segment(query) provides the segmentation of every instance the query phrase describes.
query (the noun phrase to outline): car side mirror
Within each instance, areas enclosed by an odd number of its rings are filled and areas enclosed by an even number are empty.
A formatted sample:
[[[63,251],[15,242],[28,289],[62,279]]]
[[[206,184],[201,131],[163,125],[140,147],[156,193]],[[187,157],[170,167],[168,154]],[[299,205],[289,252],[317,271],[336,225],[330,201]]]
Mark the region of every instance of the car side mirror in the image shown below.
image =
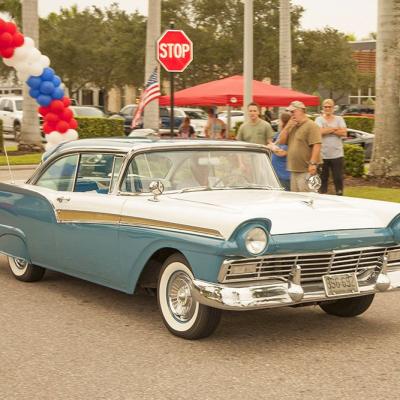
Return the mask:
[[[151,199],[148,200],[153,201],[157,202],[159,201],[158,196],[162,194],[164,191],[164,186],[162,182],[160,181],[152,181],[149,185],[149,189],[151,193],[152,193],[154,197]]]

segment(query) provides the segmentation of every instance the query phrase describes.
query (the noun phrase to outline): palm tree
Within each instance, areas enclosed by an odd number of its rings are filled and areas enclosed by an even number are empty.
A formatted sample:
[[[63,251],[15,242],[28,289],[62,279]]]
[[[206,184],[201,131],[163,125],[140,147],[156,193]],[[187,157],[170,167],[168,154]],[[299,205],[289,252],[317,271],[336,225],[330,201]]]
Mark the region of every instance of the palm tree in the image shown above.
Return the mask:
[[[20,150],[34,150],[42,147],[37,108],[38,108],[36,101],[30,97],[27,84],[23,83],[23,117],[22,124],[19,147]],[[38,0],[22,0],[22,22],[24,35],[30,37],[34,40],[36,46],[38,49],[39,34]]]
[[[290,6],[290,0],[280,0],[280,14],[279,37],[279,62],[280,82],[280,86],[287,88],[291,88],[292,84],[291,75],[292,62],[291,49],[291,29]]]
[[[160,35],[161,25],[161,0],[153,0],[148,2],[148,13],[146,37],[146,49],[145,72],[145,83],[158,64],[155,56],[156,54],[156,42]],[[145,111],[144,124],[144,128],[159,129],[159,100],[154,100],[147,105]]]
[[[17,0],[2,0],[0,4],[0,11],[9,15],[20,28],[21,26],[21,1]]]
[[[400,75],[400,0],[379,0],[378,5],[378,19],[376,81],[375,130],[375,135],[373,153],[369,173],[373,176],[383,177],[384,176],[395,176],[400,177],[400,95],[398,83],[398,78]]]

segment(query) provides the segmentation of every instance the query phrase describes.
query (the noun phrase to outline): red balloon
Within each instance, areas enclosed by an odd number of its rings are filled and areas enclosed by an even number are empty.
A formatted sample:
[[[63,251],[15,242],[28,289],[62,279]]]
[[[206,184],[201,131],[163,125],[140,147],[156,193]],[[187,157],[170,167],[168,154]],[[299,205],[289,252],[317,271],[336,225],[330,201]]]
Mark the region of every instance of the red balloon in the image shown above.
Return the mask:
[[[47,122],[55,124],[59,122],[60,120],[60,116],[54,113],[50,112],[45,115],[44,120]]]
[[[6,28],[6,22],[2,19],[0,19],[0,33],[4,32]]]
[[[17,31],[17,27],[14,23],[10,22],[6,22],[5,25],[5,31],[11,34],[12,35],[14,35]]]
[[[70,106],[71,102],[70,98],[66,96],[65,95],[62,99],[62,101],[65,107],[66,107]]]
[[[69,128],[72,129],[76,130],[78,127],[78,121],[77,123],[76,119],[73,118],[69,123]]]
[[[12,45],[13,39],[13,35],[8,32],[5,32],[0,35],[0,47],[5,48],[11,47]]]
[[[63,112],[61,113],[60,118],[65,121],[68,122],[73,118],[73,113],[71,109],[69,108],[65,108]]]
[[[19,32],[16,32],[13,36],[12,42],[12,46],[15,47],[19,47],[23,45],[25,40],[23,35]]]
[[[59,114],[63,111],[65,107],[64,108],[64,103],[60,100],[53,100],[49,106],[51,111],[55,113]]]
[[[57,131],[61,133],[65,133],[69,128],[69,124],[65,121],[59,121],[56,126]]]
[[[14,49],[13,47],[10,47],[6,48],[1,48],[0,50],[0,54],[1,54],[3,58],[11,58],[14,54]]]
[[[52,133],[50,132],[56,131],[56,127],[53,124],[46,122],[44,123],[42,128],[44,132],[48,134],[48,133]]]
[[[46,116],[50,111],[50,107],[46,106],[40,106],[38,109],[39,114],[43,116]]]

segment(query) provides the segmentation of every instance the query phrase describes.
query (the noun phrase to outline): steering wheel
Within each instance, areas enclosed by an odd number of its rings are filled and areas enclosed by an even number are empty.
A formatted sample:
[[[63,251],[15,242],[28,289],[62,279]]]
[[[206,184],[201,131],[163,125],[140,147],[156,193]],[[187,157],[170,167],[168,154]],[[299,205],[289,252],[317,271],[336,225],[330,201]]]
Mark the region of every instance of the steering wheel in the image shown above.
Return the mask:
[[[217,187],[219,184],[223,183],[225,187],[230,185],[227,185],[227,180],[229,183],[229,180],[235,178],[239,178],[239,182],[240,182],[240,178],[245,184],[250,184],[250,183],[249,179],[245,176],[240,174],[234,173],[236,174],[231,174],[221,177],[215,182],[213,186]]]

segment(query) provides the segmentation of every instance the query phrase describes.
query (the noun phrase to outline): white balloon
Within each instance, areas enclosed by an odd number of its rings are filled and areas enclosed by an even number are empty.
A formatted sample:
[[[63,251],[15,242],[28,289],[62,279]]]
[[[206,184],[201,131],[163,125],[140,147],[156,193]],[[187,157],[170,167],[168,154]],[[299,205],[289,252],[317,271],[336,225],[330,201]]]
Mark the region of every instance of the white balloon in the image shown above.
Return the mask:
[[[77,131],[73,129],[69,129],[63,134],[64,140],[68,141],[77,140],[79,136]]]
[[[55,147],[56,145],[57,144],[46,143],[45,146],[45,150],[48,151]]]
[[[15,62],[15,59],[14,61],[12,57],[10,58],[3,58],[4,65],[5,63],[8,66],[13,67]]]
[[[24,43],[24,45],[15,49],[12,59],[16,61],[22,61],[27,59],[27,55],[28,55],[30,51],[29,49],[31,48],[27,47]]]
[[[36,62],[32,64],[31,65],[29,69],[30,75],[36,76],[40,76],[42,73],[44,68],[43,67],[40,62]]]
[[[26,58],[26,61],[32,62],[36,62],[39,61],[42,55],[40,51],[36,48],[30,48]]]
[[[35,44],[33,39],[29,37],[25,36],[24,39],[24,46],[29,47],[35,47]]]
[[[56,131],[52,131],[52,132],[48,134],[47,133],[45,137],[48,143],[55,145],[56,145],[64,141],[63,135],[60,133]]]
[[[22,82],[26,82],[26,81],[30,75],[27,73],[23,71],[17,71],[17,75],[19,80]]]
[[[50,61],[49,57],[48,57],[44,55],[42,55],[40,59],[40,61],[39,61],[43,68],[49,67],[50,63]]]

